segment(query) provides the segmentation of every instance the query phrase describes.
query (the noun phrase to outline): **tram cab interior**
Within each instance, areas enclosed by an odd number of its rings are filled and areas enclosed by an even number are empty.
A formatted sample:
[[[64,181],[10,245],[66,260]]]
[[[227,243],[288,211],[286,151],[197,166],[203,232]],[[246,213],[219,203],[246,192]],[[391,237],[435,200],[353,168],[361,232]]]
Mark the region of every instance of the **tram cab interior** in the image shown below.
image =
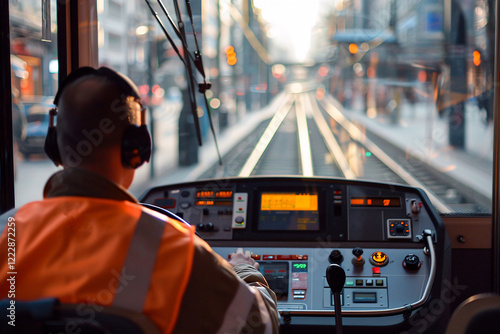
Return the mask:
[[[498,65],[500,5],[494,0],[455,1],[435,0],[403,1],[382,0],[290,1],[227,0],[167,1],[23,1],[4,1],[0,6],[0,94],[17,98],[3,100],[0,106],[2,134],[0,163],[1,213],[42,197],[44,181],[58,169],[43,154],[26,157],[19,153],[12,107],[36,96],[54,96],[59,83],[73,70],[83,66],[107,66],[127,74],[139,87],[148,115],[153,147],[151,161],[139,169],[130,190],[146,207],[171,215],[196,227],[196,233],[226,260],[239,247],[249,250],[278,300],[281,333],[498,333],[498,324],[490,319],[499,316],[500,273],[499,224],[500,141]]]

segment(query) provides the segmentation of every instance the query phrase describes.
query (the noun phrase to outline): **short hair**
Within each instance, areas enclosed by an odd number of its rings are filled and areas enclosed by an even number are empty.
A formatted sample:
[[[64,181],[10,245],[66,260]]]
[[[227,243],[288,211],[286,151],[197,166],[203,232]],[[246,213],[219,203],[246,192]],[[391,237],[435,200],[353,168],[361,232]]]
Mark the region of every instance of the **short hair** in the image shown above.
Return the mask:
[[[78,163],[91,157],[97,152],[101,152],[110,148],[119,148],[121,144],[123,133],[130,124],[140,124],[142,106],[138,95],[131,91],[128,86],[123,86],[107,76],[94,73],[90,73],[66,83],[56,96],[55,101],[58,107],[57,126],[57,141],[61,156],[67,165],[71,165],[67,160],[68,155],[73,157],[73,164]]]

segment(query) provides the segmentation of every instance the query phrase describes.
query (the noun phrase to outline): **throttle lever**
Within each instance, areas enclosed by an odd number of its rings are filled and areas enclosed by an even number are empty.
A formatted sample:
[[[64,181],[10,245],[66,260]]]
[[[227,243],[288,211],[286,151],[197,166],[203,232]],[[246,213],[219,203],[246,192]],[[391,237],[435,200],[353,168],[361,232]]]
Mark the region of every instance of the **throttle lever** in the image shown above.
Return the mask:
[[[346,276],[345,272],[342,267],[336,264],[332,264],[327,267],[326,272],[326,278],[334,297],[334,303],[335,315],[336,325],[335,323],[336,330],[336,334],[342,334],[342,329],[341,306],[340,293],[344,286],[346,280]]]

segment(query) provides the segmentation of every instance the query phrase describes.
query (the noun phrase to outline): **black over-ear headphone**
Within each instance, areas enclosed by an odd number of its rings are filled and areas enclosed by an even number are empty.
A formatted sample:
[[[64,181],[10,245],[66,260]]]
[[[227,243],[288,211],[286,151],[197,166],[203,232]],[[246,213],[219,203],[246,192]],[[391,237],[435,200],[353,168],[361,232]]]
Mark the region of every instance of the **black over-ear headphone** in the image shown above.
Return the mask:
[[[89,67],[82,67],[68,74],[66,79],[62,82],[54,99],[54,103],[56,107],[50,110],[49,119],[49,126],[44,148],[47,155],[54,163],[57,166],[62,165],[62,161],[57,144],[57,133],[54,119],[57,114],[57,108],[60,97],[65,87],[76,80],[89,75],[105,77],[118,86],[122,94],[127,97],[133,97],[140,105],[140,97],[137,90],[129,79],[110,69],[105,67],[97,69]],[[145,123],[145,109],[141,109],[141,125],[130,125],[125,131],[123,135],[121,149],[121,157],[123,166],[135,169],[142,165],[145,161],[149,161],[151,154],[151,140],[149,132]]]

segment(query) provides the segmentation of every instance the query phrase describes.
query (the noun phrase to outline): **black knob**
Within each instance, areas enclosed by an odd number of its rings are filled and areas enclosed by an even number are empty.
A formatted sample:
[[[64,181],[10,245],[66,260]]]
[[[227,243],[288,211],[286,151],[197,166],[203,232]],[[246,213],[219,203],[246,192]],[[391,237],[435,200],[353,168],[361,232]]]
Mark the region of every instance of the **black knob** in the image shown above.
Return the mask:
[[[339,250],[333,250],[329,256],[329,262],[333,264],[341,264],[343,261],[343,256]]]
[[[197,226],[197,229],[201,231],[205,231],[205,225],[203,223],[199,223]]]
[[[210,212],[208,208],[204,208],[203,211],[202,209],[203,215],[209,215]]]
[[[411,254],[409,254],[404,258],[403,263],[403,267],[407,270],[412,271],[418,271],[421,265],[420,261],[417,255]]]
[[[214,231],[215,227],[213,223],[209,222],[210,223],[207,223],[205,227],[206,231]]]
[[[326,274],[327,281],[333,293],[340,293],[344,286],[346,278],[345,270],[338,265],[336,264],[332,264],[327,267]]]
[[[352,254],[359,258],[363,253],[363,249],[359,247],[355,247],[352,251]]]

